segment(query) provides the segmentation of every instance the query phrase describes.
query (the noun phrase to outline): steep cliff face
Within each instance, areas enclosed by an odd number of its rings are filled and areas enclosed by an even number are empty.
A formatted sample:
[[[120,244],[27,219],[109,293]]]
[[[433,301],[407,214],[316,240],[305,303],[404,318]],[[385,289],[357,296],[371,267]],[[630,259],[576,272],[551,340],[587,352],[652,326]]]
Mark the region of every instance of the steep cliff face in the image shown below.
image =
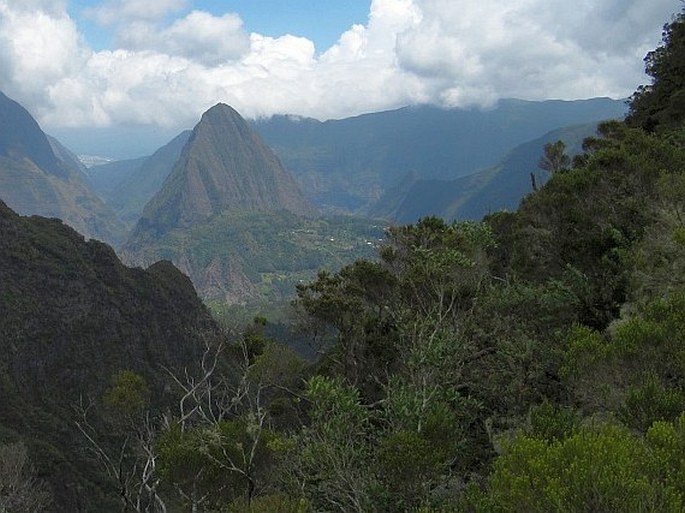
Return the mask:
[[[10,373],[14,379],[39,393],[50,390],[56,381],[75,393],[81,385],[93,386],[112,369],[131,368],[146,372],[153,367],[191,361],[197,354],[197,337],[192,332],[202,333],[213,326],[189,279],[168,262],[162,261],[146,270],[125,267],[110,247],[98,241],[88,241],[58,220],[39,217],[20,217],[2,204],[0,208],[0,281],[3,285],[0,300],[0,345],[7,349],[0,358],[8,358]]]
[[[298,214],[310,213],[311,209],[300,192],[294,180],[275,155],[240,115],[232,108],[224,104],[218,104],[207,111],[195,127],[172,172],[159,191],[145,207],[143,215],[130,240],[134,240],[145,232],[150,231],[157,235],[162,235],[175,228],[189,227],[227,211],[243,211],[266,212],[285,210]]]
[[[56,157],[47,138],[40,128],[38,124],[23,107],[0,92],[0,156],[17,160],[28,159],[48,173],[66,178],[67,174]]]
[[[160,190],[148,203],[131,236],[120,252],[124,260],[135,265],[148,265],[160,259],[168,259],[189,275],[203,298],[238,302],[259,296],[263,273],[274,271],[280,258],[273,248],[282,247],[290,232],[313,211],[301,194],[294,180],[274,154],[240,115],[226,104],[218,104],[204,114],[190,136],[177,163]],[[268,255],[272,263],[269,270],[262,263]]]
[[[160,262],[145,270],[124,267],[109,246],[94,240],[88,241],[57,219],[19,216],[0,201],[0,395],[4,403],[0,411],[0,441],[23,439],[34,449],[33,459],[41,474],[52,483],[60,511],[88,511],[90,507],[79,498],[84,486],[93,486],[100,478],[83,451],[81,438],[74,428],[74,407],[79,401],[100,398],[115,371],[130,369],[145,377],[158,404],[168,399],[166,368],[179,369],[196,364],[200,359],[206,340],[219,336],[217,327],[197,296],[190,280],[168,262]]]
[[[192,132],[188,130],[183,132],[143,161],[140,166],[136,169],[116,187],[105,198],[118,214],[121,219],[134,225],[141,216],[145,206],[161,188],[163,183],[172,171],[181,154]]]
[[[123,242],[125,229],[114,213],[92,192],[79,168],[62,148],[51,143],[46,135],[27,111],[17,103],[0,92],[0,199],[20,214],[34,214],[63,219],[68,224],[84,235],[114,244]]]

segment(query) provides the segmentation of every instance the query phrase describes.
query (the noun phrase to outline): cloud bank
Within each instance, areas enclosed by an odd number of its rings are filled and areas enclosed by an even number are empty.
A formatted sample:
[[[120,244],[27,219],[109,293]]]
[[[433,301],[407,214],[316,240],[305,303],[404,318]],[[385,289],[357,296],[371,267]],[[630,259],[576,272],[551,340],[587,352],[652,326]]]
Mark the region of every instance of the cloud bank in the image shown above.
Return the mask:
[[[644,80],[642,57],[659,43],[662,26],[680,6],[672,0],[507,0],[372,0],[367,23],[351,26],[330,49],[315,48],[310,40],[292,35],[275,38],[245,31],[238,12],[218,16],[191,8],[190,0],[108,0],[85,13],[93,20],[115,31],[116,49],[93,51],[69,15],[65,0],[0,0],[0,89],[26,106],[45,127],[106,126],[124,123],[190,127],[204,110],[222,100],[249,117],[266,116],[276,113],[292,113],[324,119],[336,118],[412,104],[429,103],[447,106],[487,106],[504,96],[531,99],[563,98],[570,99],[599,96],[626,97]]]

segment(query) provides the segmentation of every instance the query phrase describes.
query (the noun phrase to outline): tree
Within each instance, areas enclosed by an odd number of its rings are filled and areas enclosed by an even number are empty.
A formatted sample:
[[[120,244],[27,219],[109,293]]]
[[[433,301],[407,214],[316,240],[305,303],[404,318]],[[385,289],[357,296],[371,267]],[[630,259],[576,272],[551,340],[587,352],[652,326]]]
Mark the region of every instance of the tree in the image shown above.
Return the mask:
[[[489,282],[487,250],[494,244],[488,225],[477,223],[449,223],[430,216],[413,225],[391,228],[379,262],[358,261],[334,275],[322,274],[314,283],[298,287],[299,304],[313,319],[335,330],[338,343],[329,350],[319,371],[334,378],[319,376],[311,379],[307,391],[312,422],[304,431],[307,450],[298,450],[298,454],[311,456],[297,465],[303,486],[312,483],[327,494],[309,496],[313,506],[348,511],[408,511],[420,506],[434,488],[451,480],[453,473],[467,472],[483,453],[482,448],[486,432],[477,399],[464,391],[473,386],[466,376],[470,367],[480,365],[496,351],[491,345],[476,345],[462,334],[466,319],[470,316],[477,298]]]
[[[563,372],[567,379],[573,384],[578,401],[591,411],[614,411],[625,424],[634,429],[645,431],[657,420],[673,421],[685,410],[685,360],[682,349],[685,339],[685,290],[673,291],[668,299],[658,299],[642,307],[641,311],[614,324],[606,334],[583,327],[575,327],[570,334]]]
[[[544,156],[539,160],[538,167],[552,174],[563,171],[568,169],[571,163],[571,159],[565,152],[566,147],[564,142],[560,140],[553,143],[547,143],[544,147]]]
[[[363,395],[376,401],[380,392],[378,380],[379,367],[382,373],[391,365],[394,358],[393,327],[389,312],[395,297],[397,284],[396,279],[383,263],[360,260],[346,266],[337,273],[320,272],[315,282],[297,285],[297,306],[303,314],[304,326],[316,337],[315,344],[322,345],[322,338],[325,352],[322,365],[332,373],[343,375],[352,384],[359,387]]]
[[[373,511],[373,492],[377,485],[377,479],[373,471],[373,451],[375,440],[371,409],[361,402],[359,391],[354,386],[346,384],[339,378],[334,379],[321,376],[314,376],[308,380],[305,395],[311,406],[309,413],[311,420],[310,424],[302,429],[294,438],[286,471],[291,488],[297,493],[303,493],[316,511],[329,511],[362,513]]]
[[[263,337],[264,318],[257,318],[236,343],[208,346],[202,359],[199,374],[186,372],[182,375],[168,371],[181,392],[178,410],[175,416],[168,418],[167,425],[161,433],[158,446],[161,476],[166,484],[175,489],[192,512],[213,511],[233,501],[244,505],[248,510],[256,496],[270,493],[271,478],[280,450],[282,436],[273,428],[277,421],[288,422],[289,410],[288,400],[297,395],[297,387],[301,386],[302,360],[289,349]]]
[[[685,448],[685,416],[681,416],[675,423],[659,422],[654,424],[643,438],[618,425],[590,425],[563,439],[546,440],[521,434],[506,445],[504,452],[495,463],[486,495],[476,493],[465,501],[471,503],[466,511],[513,513],[568,513],[597,512],[613,513],[632,512],[683,512],[684,470],[682,464],[682,452]]]
[[[631,126],[640,127],[650,132],[680,127],[685,119],[685,8],[674,19],[671,23],[665,25],[662,35],[662,45],[645,55],[645,70],[652,80],[652,84],[640,86],[629,100],[629,113],[625,121]]]
[[[155,447],[162,418],[153,418],[149,410],[150,393],[144,378],[130,370],[122,370],[113,375],[111,387],[103,394],[103,404],[100,413],[106,425],[98,428],[94,413],[95,401],[86,404],[80,403],[76,409],[79,417],[75,422],[77,428],[88,442],[88,447],[109,477],[114,481],[124,512],[132,511],[138,513],[166,513],[166,504],[159,492],[160,480],[158,469],[158,455]]]
[[[0,513],[39,513],[43,511],[50,505],[51,495],[45,484],[32,476],[32,471],[29,461],[28,452],[24,443],[19,442],[11,444],[0,445]]]

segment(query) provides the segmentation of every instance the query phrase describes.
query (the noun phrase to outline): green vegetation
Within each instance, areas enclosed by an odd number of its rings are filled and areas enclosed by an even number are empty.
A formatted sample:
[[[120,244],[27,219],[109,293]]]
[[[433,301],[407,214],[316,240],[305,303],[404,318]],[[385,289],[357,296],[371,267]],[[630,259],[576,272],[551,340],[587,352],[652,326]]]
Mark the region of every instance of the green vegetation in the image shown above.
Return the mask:
[[[195,364],[174,368],[164,360],[165,377],[150,371],[154,364],[139,365],[139,368],[105,366],[112,382],[96,384],[93,408],[80,408],[81,449],[89,449],[104,478],[94,489],[107,492],[123,511],[338,513],[681,512],[685,508],[685,149],[682,124],[660,120],[652,128],[614,121],[601,124],[598,137],[585,140],[584,153],[568,162],[561,146],[540,147],[550,181],[525,198],[517,213],[494,213],[481,222],[448,222],[431,216],[411,225],[389,228],[375,258],[362,257],[334,272],[323,270],[312,280],[297,284],[293,310],[304,339],[307,338],[322,354],[313,363],[267,335],[270,323],[265,318],[256,318],[236,336],[199,337],[204,344]],[[169,235],[169,252],[181,246],[200,261],[211,262],[207,246],[247,247],[255,278],[291,272],[293,258],[319,266],[328,241],[348,246],[347,232],[330,220],[314,221],[272,213],[255,219],[249,232],[237,229],[242,217],[236,211],[193,231]],[[184,289],[184,279],[163,263],[146,272],[151,282],[136,283],[101,245],[85,245],[90,256],[107,265],[85,268],[102,274],[102,283],[117,290],[117,276],[146,293],[146,284],[170,298]],[[648,57],[648,63],[660,62],[652,88],[641,89],[631,102],[631,121],[651,113],[671,112],[670,102],[679,102],[682,88],[644,100],[663,77],[674,73],[667,58]],[[0,419],[11,428],[0,432],[11,443],[19,436],[20,395],[27,384],[12,371],[20,360],[2,360],[2,392],[12,398]],[[52,280],[86,273],[84,269],[42,259],[35,246],[22,239],[11,248],[7,260],[37,260]],[[18,286],[8,287],[0,304],[19,327],[32,325],[16,315],[25,310],[36,317],[42,305]],[[61,263],[78,247],[49,232],[31,228],[49,253]],[[666,29],[660,56],[681,52],[685,10]],[[57,411],[35,407],[29,420],[36,435],[56,425]],[[49,354],[49,328],[34,333],[37,345],[31,356]],[[272,258],[261,259],[249,249],[272,239]],[[17,334],[1,330],[8,355]],[[82,324],[86,336],[93,337],[98,325]],[[22,221],[27,227],[54,221]],[[185,310],[177,303],[171,321]]]
[[[471,510],[479,512],[509,512],[550,513],[574,511],[617,512],[682,512],[684,505],[683,471],[681,457],[685,448],[685,415],[676,423],[656,422],[643,437],[633,434],[622,426],[609,424],[583,428],[567,437],[557,440],[547,441],[533,436],[521,435],[507,445],[502,454],[496,461],[488,483],[488,494],[466,498],[464,502],[471,502]]]
[[[302,217],[284,210],[276,212],[230,211],[214,216],[202,223],[189,228],[175,229],[143,250],[148,261],[163,259],[171,260],[190,276],[197,290],[215,311],[223,310],[226,303],[270,304],[293,297],[296,284],[312,279],[320,269],[334,270],[359,258],[372,258],[383,237],[383,227],[370,220],[341,216],[330,216],[315,218]]]
[[[571,163],[561,142],[545,146],[540,167],[551,172],[548,183],[524,199],[518,212],[493,214],[480,223],[446,222],[434,217],[388,229],[377,259],[362,259],[297,286],[296,311],[304,330],[325,353],[313,366],[293,365],[294,372],[269,372],[270,380],[247,371],[248,392],[232,422],[252,428],[235,428],[224,442],[240,448],[254,447],[255,464],[247,470],[234,462],[241,459],[226,448],[231,463],[220,476],[243,475],[243,484],[231,487],[240,495],[222,498],[217,487],[207,492],[232,510],[251,511],[267,503],[286,511],[392,512],[683,511],[685,496],[682,457],[685,440],[685,289],[680,271],[684,263],[683,226],[685,151],[677,127],[653,134],[620,122],[606,122]],[[246,369],[253,369],[270,343],[246,344]],[[222,424],[203,419],[194,430],[221,429]],[[220,457],[198,465],[211,474]],[[634,99],[630,116],[638,116],[643,107]],[[213,449],[196,449],[195,455],[211,455]],[[272,394],[250,395],[270,388]],[[286,359],[268,359],[271,366]]]
[[[685,26],[681,12],[674,21],[665,25],[662,36],[662,44],[656,49],[648,53],[644,60],[646,73],[652,78],[652,84],[640,86],[630,99],[630,110],[627,122],[632,126],[638,126],[649,132],[661,132],[676,129],[682,129],[685,112],[685,75],[684,71],[685,53]]]

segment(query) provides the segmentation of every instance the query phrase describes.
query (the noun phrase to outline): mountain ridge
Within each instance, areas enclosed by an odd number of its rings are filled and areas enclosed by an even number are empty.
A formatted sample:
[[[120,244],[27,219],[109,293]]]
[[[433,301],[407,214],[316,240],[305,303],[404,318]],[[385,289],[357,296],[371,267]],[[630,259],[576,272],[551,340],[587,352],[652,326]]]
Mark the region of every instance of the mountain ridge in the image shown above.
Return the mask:
[[[433,215],[449,220],[460,219],[478,220],[490,213],[502,210],[514,211],[523,197],[532,191],[530,174],[534,173],[539,187],[546,182],[548,175],[537,167],[545,144],[559,140],[565,143],[567,153],[572,156],[581,152],[583,139],[596,135],[597,123],[591,123],[557,129],[515,147],[496,165],[453,180],[425,179],[414,179],[397,191],[392,191],[378,202],[370,212],[370,215],[402,223],[413,223],[422,217]]]
[[[175,227],[188,226],[228,210],[266,211],[287,210],[297,214],[308,214],[314,212],[301,194],[295,182],[275,155],[234,109],[221,102],[205,112],[200,121],[195,127],[170,175],[165,180],[162,187],[143,209],[143,214],[130,239],[134,241],[137,233],[151,229],[160,235]]]
[[[349,213],[369,213],[376,202],[390,189],[400,184],[409,173],[414,173],[417,178],[451,180],[495,165],[516,146],[537,138],[550,131],[561,127],[623,117],[627,108],[623,101],[606,98],[573,101],[551,100],[539,102],[520,100],[502,100],[490,110],[466,109],[444,109],[425,105],[367,114],[341,120],[320,121],[282,116],[254,121],[254,126],[295,177],[309,199],[320,208]]]
[[[28,111],[19,104],[0,92],[0,199],[21,214],[33,214],[60,218],[85,235],[114,244],[123,243],[125,227],[116,217],[114,213],[91,189],[81,168],[72,154],[57,141],[46,135]]]
[[[85,449],[86,441],[74,428],[75,408],[80,401],[99,400],[114,373],[130,369],[145,378],[156,405],[170,401],[165,368],[178,370],[191,368],[200,361],[206,342],[220,335],[218,329],[196,293],[189,279],[168,262],[159,262],[145,270],[125,267],[108,245],[96,240],[88,240],[60,220],[34,216],[20,216],[0,200],[0,381],[0,396],[4,399],[0,412],[0,443],[22,440],[29,446],[32,460],[52,489],[55,497],[55,511],[114,511],[114,504],[92,504],[106,482]]]

